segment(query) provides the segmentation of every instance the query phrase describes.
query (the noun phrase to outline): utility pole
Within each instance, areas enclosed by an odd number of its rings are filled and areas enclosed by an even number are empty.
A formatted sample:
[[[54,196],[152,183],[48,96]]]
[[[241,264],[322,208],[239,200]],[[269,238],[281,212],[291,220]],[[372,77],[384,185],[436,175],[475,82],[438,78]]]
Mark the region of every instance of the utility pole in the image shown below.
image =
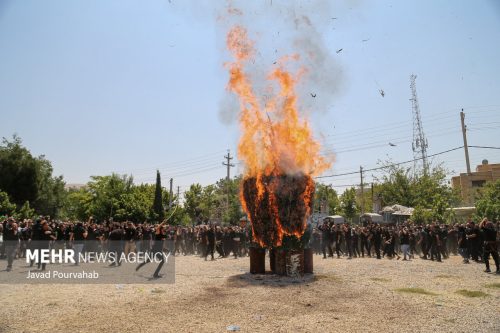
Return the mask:
[[[375,214],[374,207],[374,184],[372,180],[371,187],[371,192],[372,212],[374,212]]]
[[[329,216],[330,214],[329,204],[330,194],[331,184],[327,186],[326,189],[327,193],[326,191],[326,215]]]
[[[362,166],[360,166],[360,170],[361,184],[361,214],[364,214],[364,206],[365,202],[364,197],[364,191],[363,174],[363,170]]]
[[[464,148],[466,161],[467,173],[469,175],[471,175],[470,162],[469,157],[467,140],[465,120],[465,115],[462,107],[462,111],[460,113],[461,118],[461,122],[463,138]]]
[[[173,178],[170,178],[170,182],[169,195],[169,210],[172,206],[173,192]]]
[[[226,187],[227,194],[227,198],[226,202],[227,206],[227,210],[229,210],[230,188],[230,168],[235,166],[235,165],[230,163],[233,158],[233,157],[230,156],[230,151],[228,148],[227,153],[228,154],[224,156],[227,162],[223,162],[222,164],[227,167]]]
[[[177,186],[177,197],[176,202],[177,200],[177,205],[179,205],[180,191],[180,186]]]

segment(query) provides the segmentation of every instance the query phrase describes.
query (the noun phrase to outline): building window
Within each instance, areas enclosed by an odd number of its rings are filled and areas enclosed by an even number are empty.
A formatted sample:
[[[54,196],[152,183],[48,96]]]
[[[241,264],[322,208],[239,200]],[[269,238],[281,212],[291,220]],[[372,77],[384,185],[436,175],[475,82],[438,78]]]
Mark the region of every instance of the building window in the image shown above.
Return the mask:
[[[472,181],[472,187],[483,187],[486,181],[484,180],[474,180],[476,181]]]

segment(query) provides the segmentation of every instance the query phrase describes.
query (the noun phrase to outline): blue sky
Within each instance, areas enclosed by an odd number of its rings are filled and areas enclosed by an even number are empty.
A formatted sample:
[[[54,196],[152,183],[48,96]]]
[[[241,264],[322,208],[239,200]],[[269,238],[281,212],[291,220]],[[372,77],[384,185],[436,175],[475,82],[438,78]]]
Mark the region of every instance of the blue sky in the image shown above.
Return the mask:
[[[132,173],[137,182],[154,182],[155,170],[159,167],[165,186],[170,176],[183,191],[191,183],[209,184],[225,176],[226,171],[222,164],[227,148],[234,154],[239,135],[238,124],[220,120],[221,103],[227,98],[226,84],[227,74],[222,64],[231,59],[224,47],[226,26],[216,19],[224,2],[156,1],[3,1],[0,10],[0,136],[9,137],[16,132],[34,154],[44,154],[53,163],[55,174],[62,174],[68,183],[84,183],[93,175],[103,175],[111,172]],[[318,22],[316,37],[323,41],[338,71],[328,104],[309,114],[317,138],[324,144],[324,154],[334,154],[336,162],[326,174],[342,173],[377,166],[377,160],[391,159],[396,162],[411,159],[412,121],[409,81],[410,74],[417,74],[417,89],[424,129],[429,141],[429,155],[462,145],[459,110],[465,108],[469,145],[500,146],[500,6],[497,1],[477,1],[334,1],[327,12],[311,7],[310,1],[294,2],[295,10],[308,6],[312,19],[330,17],[328,21]],[[293,50],[286,39],[280,40],[277,33],[283,19],[272,6],[279,6],[279,1],[258,1],[258,9],[267,13],[260,22],[247,19],[252,38],[266,40],[266,36],[275,36],[262,45],[262,57],[256,60],[266,64],[275,60],[266,56],[275,47]],[[465,164],[462,149],[433,159],[455,172],[464,172]],[[470,149],[472,167],[486,158],[492,162],[500,162],[500,150]],[[343,186],[360,182],[358,175],[322,179],[342,190]],[[252,4],[241,7],[244,13],[252,11]],[[241,172],[242,165],[237,165],[232,174]]]

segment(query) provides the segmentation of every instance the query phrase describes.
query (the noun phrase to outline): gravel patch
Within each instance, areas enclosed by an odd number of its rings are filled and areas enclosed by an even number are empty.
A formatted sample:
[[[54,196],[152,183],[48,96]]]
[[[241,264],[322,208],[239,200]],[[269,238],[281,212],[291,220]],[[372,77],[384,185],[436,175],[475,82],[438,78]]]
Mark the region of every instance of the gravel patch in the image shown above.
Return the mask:
[[[225,332],[229,325],[239,326],[241,332],[353,332],[364,331],[395,332],[500,332],[500,288],[500,276],[483,272],[483,265],[477,264],[462,265],[460,257],[453,257],[440,263],[417,259],[405,262],[395,260],[367,258],[322,260],[320,255],[314,257],[315,274],[296,279],[270,275],[249,275],[249,258],[206,261],[194,256],[176,258],[176,284],[140,285],[136,284],[114,285],[0,285],[0,332],[138,332]],[[457,290],[472,290],[487,293],[488,297],[467,297],[457,294]],[[404,288],[421,289],[437,295],[433,296],[396,291]]]

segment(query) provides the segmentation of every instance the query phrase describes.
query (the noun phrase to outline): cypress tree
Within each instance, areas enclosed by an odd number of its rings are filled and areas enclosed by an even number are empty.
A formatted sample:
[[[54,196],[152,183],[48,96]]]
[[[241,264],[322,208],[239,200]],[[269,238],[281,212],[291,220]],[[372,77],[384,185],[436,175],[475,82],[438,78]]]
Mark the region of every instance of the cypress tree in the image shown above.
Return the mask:
[[[152,209],[153,209],[154,214],[156,219],[161,222],[164,218],[164,214],[163,203],[162,194],[161,179],[159,170],[157,170],[156,186],[155,191],[155,195]]]

